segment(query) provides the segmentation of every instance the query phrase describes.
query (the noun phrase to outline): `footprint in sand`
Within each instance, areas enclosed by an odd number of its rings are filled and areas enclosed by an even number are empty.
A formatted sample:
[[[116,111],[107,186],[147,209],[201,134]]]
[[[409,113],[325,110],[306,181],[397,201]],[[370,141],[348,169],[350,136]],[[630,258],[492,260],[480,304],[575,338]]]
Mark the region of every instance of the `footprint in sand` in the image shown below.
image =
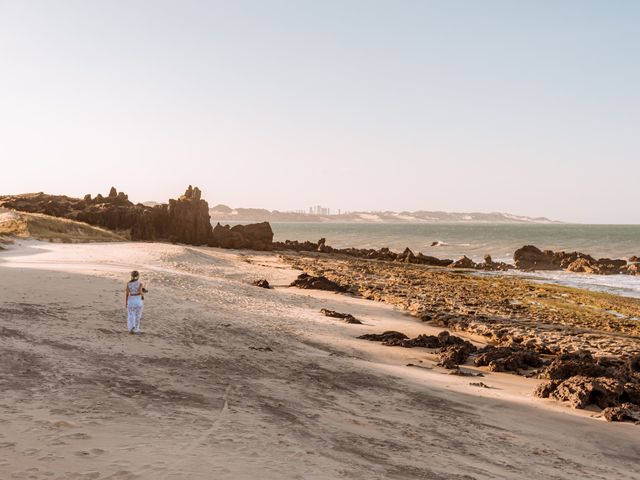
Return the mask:
[[[83,432],[79,432],[77,433],[76,433],[65,435],[62,438],[78,440],[86,440],[91,438],[91,436]]]

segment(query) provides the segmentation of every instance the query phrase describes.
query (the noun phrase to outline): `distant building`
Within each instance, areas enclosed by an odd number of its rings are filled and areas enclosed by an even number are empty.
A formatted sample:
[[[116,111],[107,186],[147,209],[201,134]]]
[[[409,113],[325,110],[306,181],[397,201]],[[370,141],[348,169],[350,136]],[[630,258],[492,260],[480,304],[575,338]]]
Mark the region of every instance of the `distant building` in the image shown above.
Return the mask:
[[[326,208],[319,205],[315,205],[317,206],[309,207],[309,215],[330,215],[330,208]]]

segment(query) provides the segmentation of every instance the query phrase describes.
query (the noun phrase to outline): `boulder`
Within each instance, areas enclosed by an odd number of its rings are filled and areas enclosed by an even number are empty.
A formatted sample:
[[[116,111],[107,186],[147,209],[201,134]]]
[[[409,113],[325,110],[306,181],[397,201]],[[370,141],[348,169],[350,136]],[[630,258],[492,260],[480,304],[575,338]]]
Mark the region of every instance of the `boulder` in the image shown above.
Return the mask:
[[[562,401],[568,401],[573,408],[584,408],[588,405],[593,404],[603,409],[608,407],[615,406],[619,403],[619,399],[623,391],[623,386],[619,380],[605,377],[598,377],[594,378],[582,376],[575,376],[558,384],[554,391],[550,395],[551,398]]]
[[[605,419],[610,422],[618,422],[629,421],[637,423],[640,423],[640,406],[629,403],[624,403],[617,406],[607,408],[602,412]]]
[[[527,245],[515,251],[514,256],[514,261],[516,268],[526,270],[561,270],[560,262],[555,257],[553,251],[542,251],[536,247],[531,245]]]
[[[190,186],[180,198],[169,200],[169,204],[168,213],[169,217],[168,230],[171,239],[177,242],[195,245],[203,245],[208,243],[212,233],[212,229],[210,220],[208,203],[201,198],[201,191],[196,187]]]
[[[505,347],[487,346],[478,351],[479,355],[474,360],[475,366],[488,366],[490,371],[502,372],[507,371],[518,372],[525,369],[539,367],[543,365],[543,360],[537,352],[531,350],[513,347]]]
[[[268,222],[262,222],[260,223],[245,225],[236,225],[232,227],[228,225],[223,226],[219,223],[214,227],[208,241],[209,246],[225,248],[243,248],[261,251],[267,251],[273,249],[273,232]]]

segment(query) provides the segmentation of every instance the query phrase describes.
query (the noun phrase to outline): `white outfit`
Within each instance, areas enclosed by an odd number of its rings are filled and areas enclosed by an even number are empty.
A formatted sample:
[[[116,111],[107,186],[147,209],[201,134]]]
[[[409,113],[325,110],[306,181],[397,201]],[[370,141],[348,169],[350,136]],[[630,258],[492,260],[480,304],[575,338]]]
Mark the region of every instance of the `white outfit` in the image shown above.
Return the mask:
[[[127,323],[129,331],[140,332],[140,322],[143,310],[143,301],[141,295],[141,282],[138,280],[128,282],[129,295],[127,304],[128,316]]]

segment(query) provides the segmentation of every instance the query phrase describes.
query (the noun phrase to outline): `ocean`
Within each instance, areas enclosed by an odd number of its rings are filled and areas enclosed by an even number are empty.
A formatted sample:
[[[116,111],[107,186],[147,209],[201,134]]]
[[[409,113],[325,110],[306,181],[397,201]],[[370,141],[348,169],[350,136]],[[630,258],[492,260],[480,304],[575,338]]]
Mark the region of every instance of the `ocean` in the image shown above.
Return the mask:
[[[567,224],[409,224],[331,223],[271,223],[275,240],[305,240],[316,241],[322,237],[327,238],[327,244],[339,248],[351,247],[364,248],[375,248],[388,247],[395,251],[401,251],[408,247],[417,253],[456,260],[464,254],[476,261],[482,261],[484,254],[490,254],[494,260],[512,262],[513,252],[521,246],[530,244],[542,249],[578,251],[597,257],[621,258],[626,259],[634,255],[640,256],[640,225],[589,225]],[[544,272],[528,273],[518,272],[513,274],[526,276],[538,281],[543,281],[636,297],[640,298],[640,278],[625,275],[601,276],[563,272]]]

